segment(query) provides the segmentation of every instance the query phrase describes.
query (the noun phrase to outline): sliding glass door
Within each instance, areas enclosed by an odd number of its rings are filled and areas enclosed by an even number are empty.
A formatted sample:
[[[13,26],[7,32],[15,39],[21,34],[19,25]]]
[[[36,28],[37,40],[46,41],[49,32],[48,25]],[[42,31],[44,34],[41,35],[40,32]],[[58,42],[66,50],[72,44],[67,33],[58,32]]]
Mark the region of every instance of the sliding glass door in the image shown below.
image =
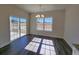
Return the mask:
[[[24,18],[20,18],[20,31],[21,37],[25,35],[26,35],[26,30],[27,32],[26,27],[26,19]]]
[[[25,18],[21,18],[14,16],[10,16],[9,20],[10,18],[10,41],[13,41],[25,35],[26,35],[26,30],[27,32],[26,27],[26,19]]]

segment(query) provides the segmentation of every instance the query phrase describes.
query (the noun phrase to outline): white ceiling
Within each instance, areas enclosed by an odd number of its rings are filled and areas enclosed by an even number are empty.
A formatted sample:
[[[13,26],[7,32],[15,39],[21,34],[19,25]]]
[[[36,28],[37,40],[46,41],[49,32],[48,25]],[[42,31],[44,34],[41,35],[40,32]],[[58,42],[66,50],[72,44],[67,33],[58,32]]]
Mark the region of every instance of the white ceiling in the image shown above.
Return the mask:
[[[21,8],[28,12],[32,13],[36,13],[41,11],[42,12],[48,11],[61,10],[65,9],[68,5],[60,4],[42,4],[40,9],[40,4],[17,4],[19,5],[15,5],[18,6],[20,8]]]

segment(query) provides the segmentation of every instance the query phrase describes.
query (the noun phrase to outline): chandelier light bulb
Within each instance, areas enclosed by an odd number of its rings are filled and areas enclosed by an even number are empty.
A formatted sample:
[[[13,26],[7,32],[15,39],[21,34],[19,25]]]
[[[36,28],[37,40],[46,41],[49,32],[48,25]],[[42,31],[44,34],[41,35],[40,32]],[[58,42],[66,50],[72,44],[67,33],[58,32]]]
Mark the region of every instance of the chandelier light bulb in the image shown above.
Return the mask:
[[[41,16],[42,17],[44,17],[43,13]]]
[[[37,16],[36,14],[36,18],[40,18],[40,17],[39,13]]]

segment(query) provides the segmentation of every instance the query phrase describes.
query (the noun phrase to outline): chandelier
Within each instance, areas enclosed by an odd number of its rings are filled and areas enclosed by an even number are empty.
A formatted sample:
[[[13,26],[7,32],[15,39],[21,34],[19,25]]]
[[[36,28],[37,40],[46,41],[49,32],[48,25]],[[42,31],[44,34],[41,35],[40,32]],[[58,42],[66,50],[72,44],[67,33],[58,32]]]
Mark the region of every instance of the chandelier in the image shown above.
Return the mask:
[[[34,17],[39,18],[44,18],[46,16],[41,12],[43,11],[42,6],[41,4],[40,7],[40,14],[38,14]]]

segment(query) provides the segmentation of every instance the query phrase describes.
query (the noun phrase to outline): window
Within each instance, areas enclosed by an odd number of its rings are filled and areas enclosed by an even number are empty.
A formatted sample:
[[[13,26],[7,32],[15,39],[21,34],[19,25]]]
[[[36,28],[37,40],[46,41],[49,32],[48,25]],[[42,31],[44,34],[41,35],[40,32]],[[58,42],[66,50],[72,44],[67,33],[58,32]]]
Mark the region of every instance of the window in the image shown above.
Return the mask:
[[[44,23],[44,30],[47,31],[52,31],[52,18],[45,18]]]
[[[37,30],[43,30],[43,18],[37,18]]]
[[[52,26],[53,27],[52,23],[53,25],[53,21],[52,17],[48,17],[46,18],[37,18],[37,30],[41,30],[48,31],[52,31],[53,30]]]

